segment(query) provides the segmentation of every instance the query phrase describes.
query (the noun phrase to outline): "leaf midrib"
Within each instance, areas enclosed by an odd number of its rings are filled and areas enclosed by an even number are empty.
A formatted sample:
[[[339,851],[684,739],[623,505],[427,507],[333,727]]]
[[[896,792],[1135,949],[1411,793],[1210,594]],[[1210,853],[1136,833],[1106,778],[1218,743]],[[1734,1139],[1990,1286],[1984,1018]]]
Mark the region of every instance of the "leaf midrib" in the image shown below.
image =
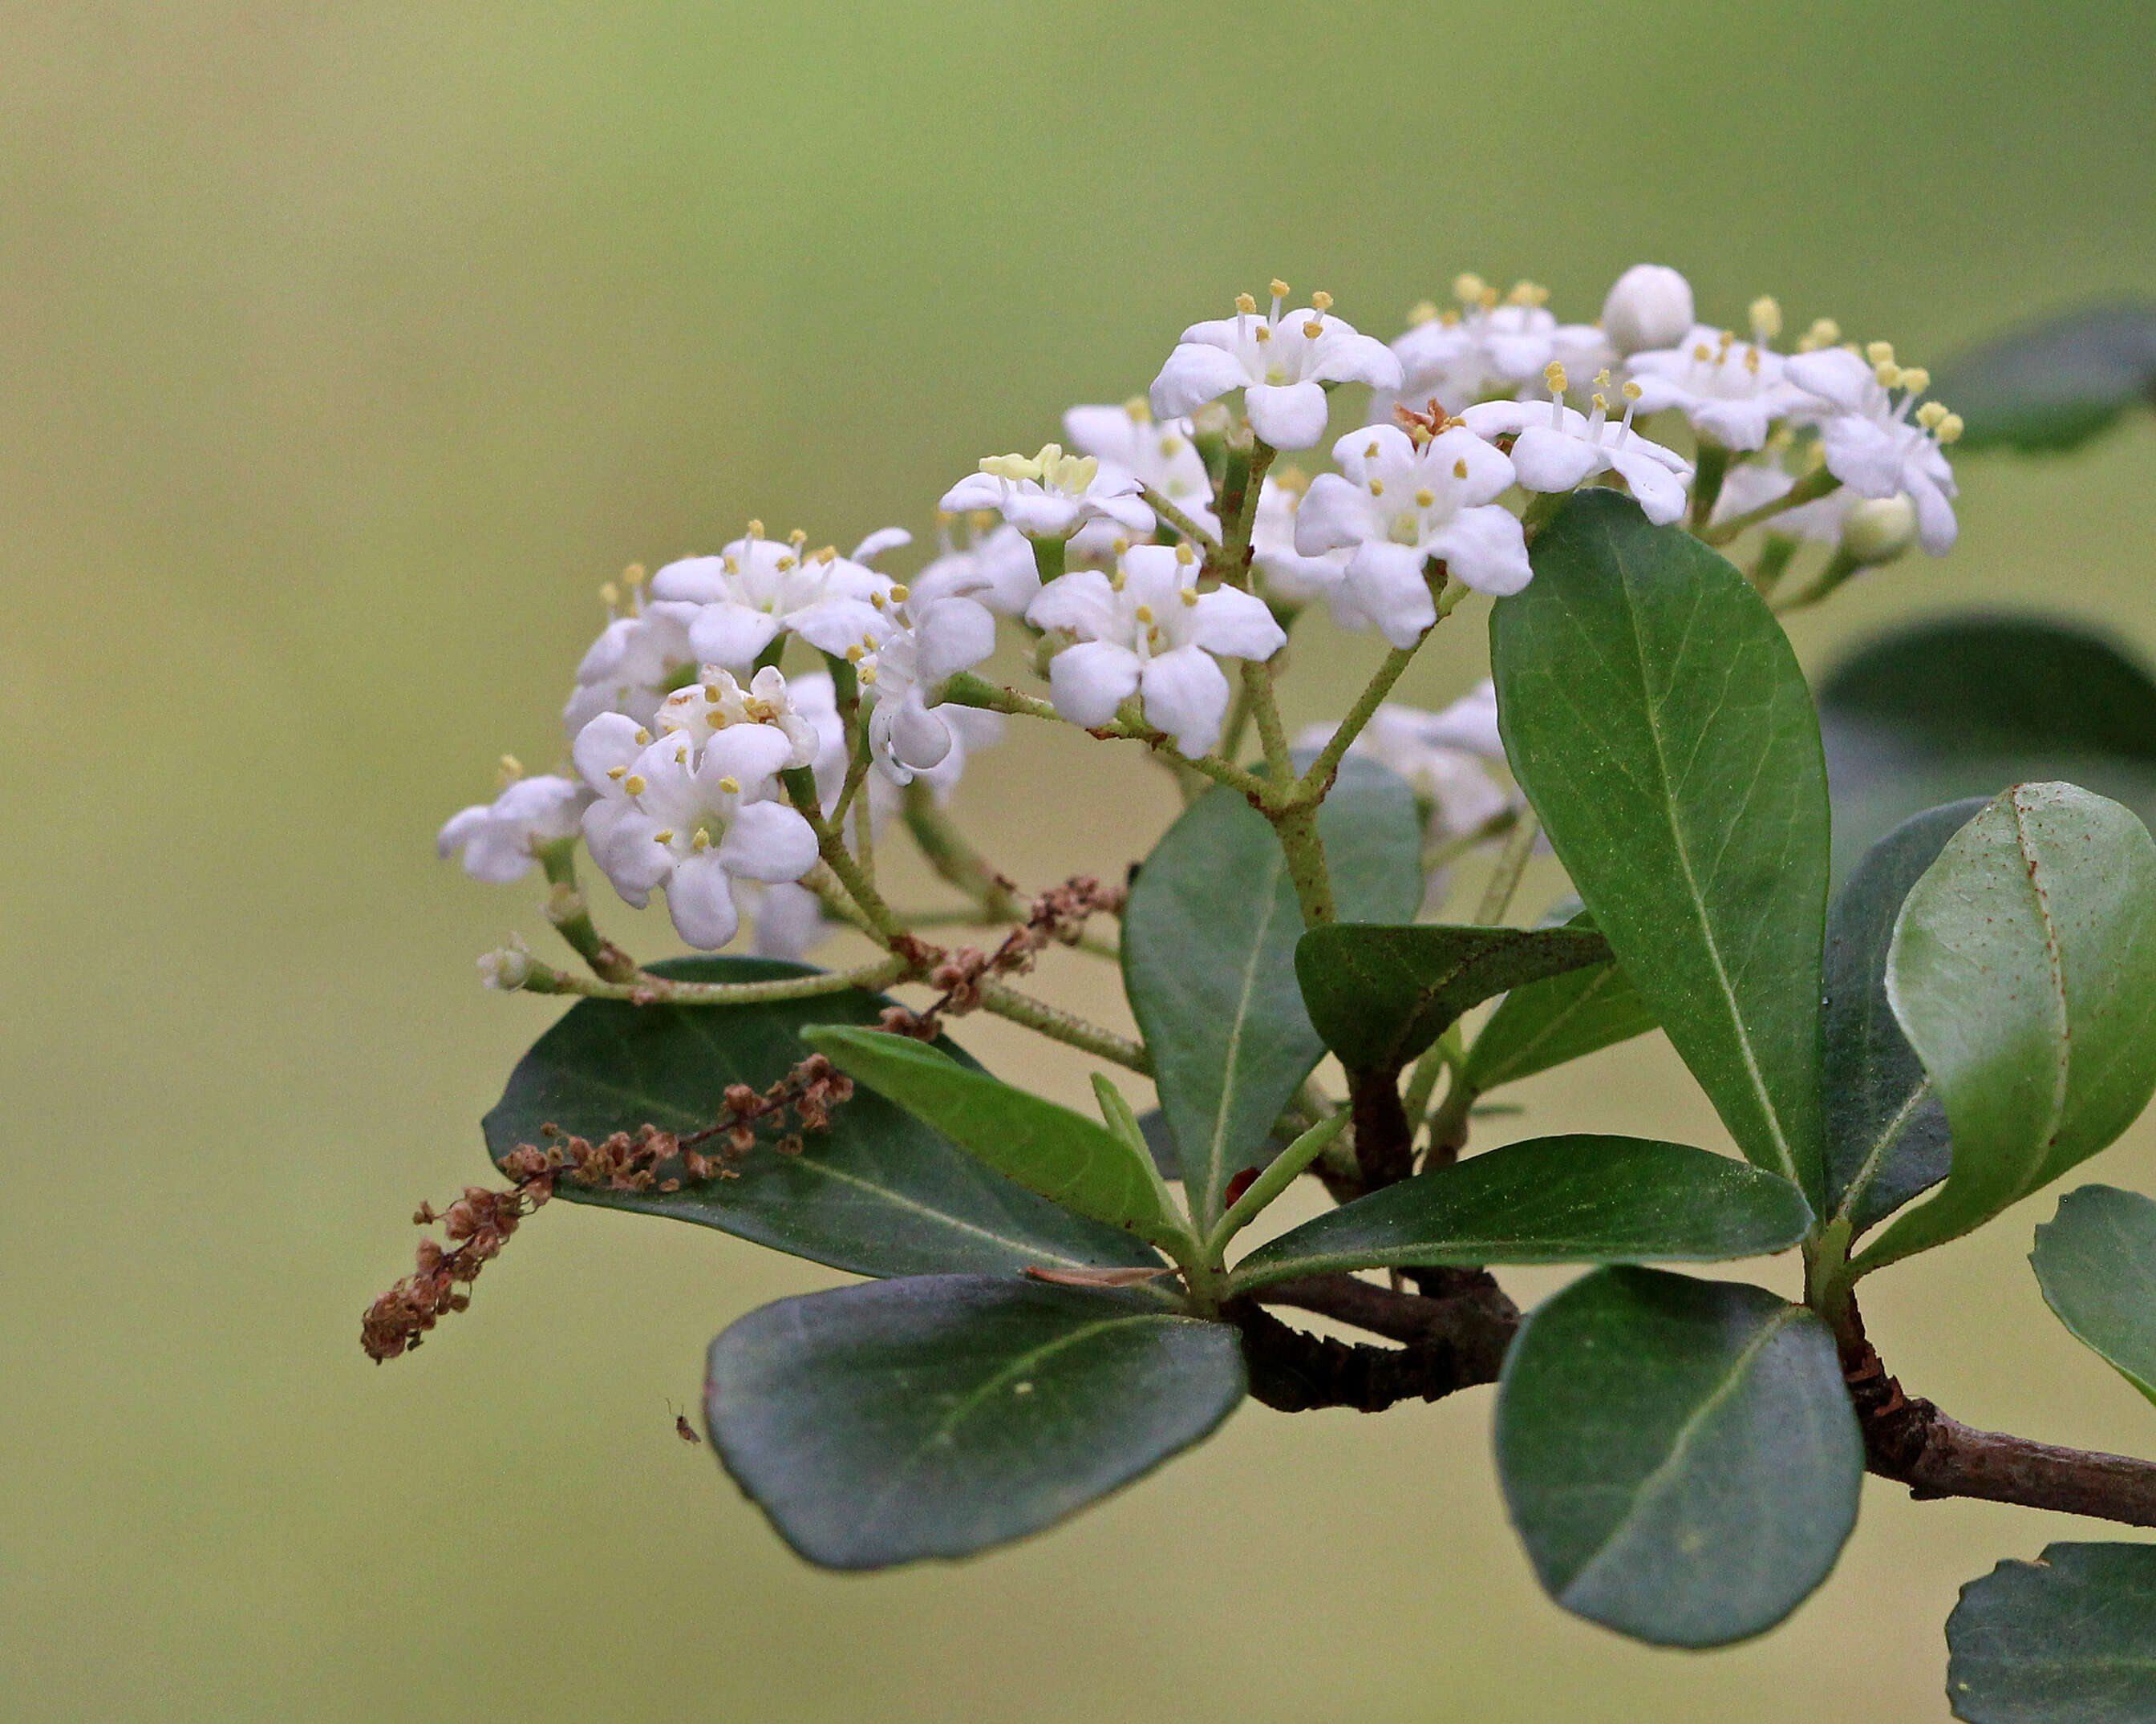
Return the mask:
[[[1265,890],[1259,898],[1263,906],[1244,968],[1236,1009],[1231,1019],[1223,1065],[1223,1081],[1207,1151],[1207,1172],[1204,1206],[1208,1222],[1217,1219],[1227,1128],[1238,1085],[1240,1050],[1255,985],[1256,976],[1271,923],[1280,911],[1280,883],[1285,858],[1276,850],[1268,859]]]

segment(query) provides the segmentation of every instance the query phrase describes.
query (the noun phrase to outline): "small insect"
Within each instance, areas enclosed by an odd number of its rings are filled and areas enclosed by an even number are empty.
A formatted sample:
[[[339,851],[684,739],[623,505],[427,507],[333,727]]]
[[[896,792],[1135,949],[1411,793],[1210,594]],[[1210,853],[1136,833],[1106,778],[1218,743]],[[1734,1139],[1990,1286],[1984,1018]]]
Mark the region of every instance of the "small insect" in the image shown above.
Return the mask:
[[[670,1398],[667,1403],[670,1410],[675,1412],[675,1428],[677,1436],[685,1443],[693,1445],[701,1445],[703,1439],[687,1419],[685,1411],[676,1408]]]

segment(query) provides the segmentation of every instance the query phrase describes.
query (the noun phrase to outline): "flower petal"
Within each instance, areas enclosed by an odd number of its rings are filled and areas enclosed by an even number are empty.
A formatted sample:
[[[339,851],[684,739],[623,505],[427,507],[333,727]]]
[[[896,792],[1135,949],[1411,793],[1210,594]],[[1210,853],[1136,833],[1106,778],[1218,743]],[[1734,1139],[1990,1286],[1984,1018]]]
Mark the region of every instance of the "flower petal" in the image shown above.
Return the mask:
[[[1685,511],[1688,495],[1684,480],[1662,463],[1632,449],[1621,447],[1604,451],[1607,464],[1624,477],[1649,521],[1660,526],[1674,523]]]
[[[793,808],[772,801],[744,804],[734,812],[725,836],[713,854],[728,873],[769,883],[795,881],[814,867],[819,857],[815,834],[804,818]]]
[[[740,923],[733,898],[732,882],[716,851],[707,851],[680,863],[665,886],[669,911],[676,929],[685,943],[701,950],[716,950],[732,940]]]
[[[1186,635],[1190,644],[1217,654],[1255,661],[1267,660],[1286,644],[1286,636],[1265,602],[1248,592],[1224,587],[1199,596]]]
[[[1209,326],[1194,326],[1169,356],[1148,391],[1153,415],[1160,418],[1177,418],[1250,381],[1243,362],[1222,346],[1194,336]]]
[[[1294,542],[1297,552],[1305,556],[1317,556],[1327,551],[1353,546],[1380,532],[1373,501],[1366,490],[1337,474],[1323,474],[1315,479],[1295,515]]]
[[[733,725],[714,733],[706,745],[696,777],[700,786],[708,789],[729,776],[741,787],[738,793],[747,799],[767,793],[769,782],[784,767],[794,748],[792,741],[777,726],[755,723]]]
[[[1450,572],[1471,588],[1496,596],[1505,596],[1522,590],[1533,577],[1519,519],[1503,508],[1494,505],[1462,510],[1429,543],[1430,554],[1445,558]]]
[[[947,513],[962,514],[979,511],[1000,511],[1004,494],[1004,482],[988,474],[977,472],[963,478],[942,497],[938,507]]]
[[[1084,639],[1099,639],[1116,634],[1121,628],[1109,577],[1096,569],[1068,572],[1044,586],[1024,613],[1025,620],[1037,629],[1067,630]]]
[[[1245,388],[1245,410],[1252,429],[1257,436],[1278,450],[1298,450],[1313,447],[1322,439],[1329,414],[1329,403],[1322,385],[1313,381],[1284,385],[1250,384]],[[1380,344],[1378,349],[1389,362],[1391,356]]]
[[[996,635],[995,617],[981,604],[968,598],[948,598],[930,603],[916,613],[914,630],[918,645],[918,675],[925,681],[935,685],[988,657],[994,651]]]
[[[572,759],[580,774],[593,788],[603,793],[613,787],[608,774],[614,767],[629,768],[649,741],[649,735],[634,719],[619,713],[604,713],[591,720],[578,731],[572,747]]]
[[[1057,711],[1067,720],[1089,728],[1106,724],[1114,717],[1117,706],[1138,688],[1141,664],[1136,654],[1128,649],[1108,641],[1087,641],[1072,646],[1056,654],[1049,665],[1052,701]]]
[[[1391,646],[1403,649],[1411,648],[1435,621],[1435,604],[1424,574],[1424,555],[1419,550],[1374,539],[1358,546],[1341,587],[1342,598],[1369,619]]]
[[[649,591],[656,599],[703,604],[716,603],[732,598],[732,587],[721,556],[701,556],[677,560],[661,567],[652,578]]]
[[[1548,494],[1570,491],[1605,465],[1604,452],[1594,444],[1544,425],[1530,425],[1520,433],[1512,451],[1512,461],[1519,484],[1528,491]]]
[[[690,640],[698,660],[742,674],[778,633],[778,623],[767,613],[734,602],[721,602],[704,605],[690,626]]]
[[[1169,733],[1181,752],[1194,757],[1211,752],[1217,745],[1231,694],[1226,677],[1214,659],[1197,646],[1183,646],[1152,659],[1144,665],[1141,679],[1147,721]]]

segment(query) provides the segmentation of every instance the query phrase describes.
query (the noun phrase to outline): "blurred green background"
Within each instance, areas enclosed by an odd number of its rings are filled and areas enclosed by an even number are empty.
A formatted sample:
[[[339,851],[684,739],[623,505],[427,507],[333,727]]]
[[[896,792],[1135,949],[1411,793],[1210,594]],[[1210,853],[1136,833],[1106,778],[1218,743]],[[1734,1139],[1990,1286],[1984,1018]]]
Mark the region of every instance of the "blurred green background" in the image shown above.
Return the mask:
[[[1707,1657],[1646,1652],[1555,1611],[1510,1542],[1486,1459],[1487,1390],[1375,1419],[1241,1413],[1216,1442],[1054,1536],[967,1566],[849,1581],[800,1567],[672,1422],[712,1332],[756,1303],[836,1278],[708,1232],[563,1207],[542,1215],[422,1353],[377,1370],[357,1346],[361,1308],[409,1264],[412,1208],[484,1172],[475,1121],[553,1005],[478,993],[470,959],[515,926],[539,939],[536,890],[479,887],[431,856],[438,821],[490,787],[498,751],[550,762],[569,667],[600,619],[593,588],[624,563],[712,547],[751,514],[838,542],[926,511],[981,453],[1041,442],[1064,405],[1140,389],[1180,326],[1278,273],[1381,334],[1460,269],[1546,280],[1573,316],[1640,258],[1682,266],[1722,319],[1762,290],[1926,362],[2035,308],[2156,281],[2145,8],[2106,3],[1417,5],[533,4],[136,3],[7,7],[0,27],[0,334],[8,841],[0,856],[0,1088],[11,1123],[0,1350],[0,1711],[19,1719],[380,1719],[438,1706],[498,1719],[1476,1721],[1943,1718],[1942,1621],[1962,1580],[2098,1526],[1867,1487],[1866,1520],[1828,1588],[1778,1635]],[[2070,464],[1966,460],[1963,548],[1940,566],[1912,559],[1800,623],[1808,663],[1897,612],[2013,600],[2097,618],[2156,647],[2143,497],[2156,465],[2147,420]],[[1871,1291],[1872,1329],[1902,1377],[1967,1419],[2095,1447],[2156,1449],[2149,1408],[2051,1323],[2022,1260],[2048,1196]],[[1139,854],[1169,804],[1127,757],[1034,734],[978,762],[961,805],[1004,864],[1033,881]],[[1584,1126],[1722,1141],[1660,1042],[1617,1050],[1542,1084],[1519,1132]],[[1426,656],[1407,693],[1435,702],[1481,674],[1478,605]],[[1319,716],[1368,654],[1314,631],[1291,716]],[[963,1034],[993,1065],[1076,1097],[1082,1070],[974,1023]],[[2156,1131],[2145,1122],[2087,1177],[2156,1188]],[[1109,1015],[1110,975],[1070,955],[1042,988]],[[609,925],[649,956],[671,942],[615,906]]]

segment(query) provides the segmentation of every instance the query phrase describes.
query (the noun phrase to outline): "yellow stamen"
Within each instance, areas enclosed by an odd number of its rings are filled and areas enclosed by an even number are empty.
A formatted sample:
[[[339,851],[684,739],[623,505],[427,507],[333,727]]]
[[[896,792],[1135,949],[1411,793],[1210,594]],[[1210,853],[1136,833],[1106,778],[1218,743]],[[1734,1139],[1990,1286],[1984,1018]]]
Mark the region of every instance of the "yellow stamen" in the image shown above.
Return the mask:
[[[1783,312],[1777,300],[1771,296],[1763,295],[1753,300],[1748,309],[1749,321],[1756,340],[1763,341],[1771,341],[1781,334],[1784,326]]]
[[[1894,359],[1893,343],[1879,340],[1870,344],[1865,348],[1865,357],[1875,365],[1891,364]]]
[[[1288,284],[1276,278],[1269,282],[1269,291],[1274,298],[1284,300],[1289,295],[1291,290]]]
[[[1323,334],[1323,326],[1322,321],[1314,319],[1303,323],[1302,331],[1307,339],[1316,339]]]
[[[1414,499],[1418,506],[1426,509],[1434,505],[1435,500],[1435,493],[1427,488],[1417,490]]]
[[[625,766],[617,766],[608,770],[607,775],[611,780],[619,781],[626,776],[628,769]]]
[[[1912,392],[1920,393],[1928,387],[1931,381],[1931,374],[1926,367],[1914,367],[1903,368],[1901,377],[1901,386]]]
[[[1186,608],[1195,607],[1199,602],[1199,595],[1194,588],[1181,588],[1178,593],[1181,601]]]
[[[1553,361],[1546,367],[1544,375],[1553,396],[1563,393],[1568,387],[1568,379],[1565,368],[1560,362]]]
[[[1253,315],[1256,310],[1255,299],[1246,292],[1235,295],[1235,307],[1238,312],[1244,315]]]
[[[646,781],[641,775],[631,774],[624,781],[623,788],[630,795],[641,795],[647,787]]]
[[[1937,440],[1943,444],[1952,444],[1960,439],[1965,428],[1963,418],[1958,413],[1948,412],[1940,422],[1935,431]]]
[[[723,793],[738,795],[742,788],[737,779],[731,774],[721,777],[718,782],[718,787]]]
[[[1382,496],[1385,489],[1383,480],[1374,478],[1368,481],[1368,488],[1372,496],[1376,497]]]
[[[652,834],[653,841],[663,844],[670,844],[675,835],[673,829],[662,829]]]
[[[1439,308],[1433,301],[1425,299],[1416,303],[1407,313],[1407,321],[1412,326],[1418,326],[1437,319],[1440,315]]]
[[[1466,461],[1462,458],[1456,460],[1454,465],[1453,473],[1455,479],[1464,480],[1468,477],[1469,470]]]
[[[1319,290],[1312,295],[1312,306],[1320,313],[1328,311],[1334,302],[1333,297],[1329,292]]]

